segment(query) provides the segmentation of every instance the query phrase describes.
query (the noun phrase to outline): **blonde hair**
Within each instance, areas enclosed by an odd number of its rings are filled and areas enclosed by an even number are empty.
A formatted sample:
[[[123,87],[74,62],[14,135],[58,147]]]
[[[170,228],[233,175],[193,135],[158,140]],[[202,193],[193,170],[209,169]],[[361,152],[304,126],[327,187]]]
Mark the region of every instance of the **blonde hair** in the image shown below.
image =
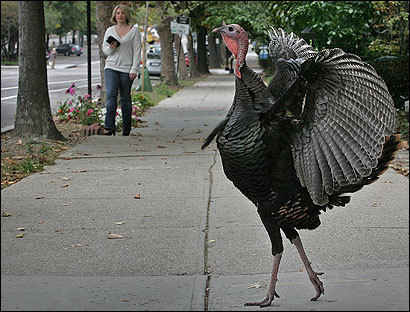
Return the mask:
[[[118,6],[117,4],[113,10],[112,15],[110,21],[113,24],[117,24],[116,17],[117,8],[118,9],[122,9],[123,13],[125,14],[126,20],[126,24],[128,24],[131,22],[131,18],[129,10],[127,6],[120,4]]]

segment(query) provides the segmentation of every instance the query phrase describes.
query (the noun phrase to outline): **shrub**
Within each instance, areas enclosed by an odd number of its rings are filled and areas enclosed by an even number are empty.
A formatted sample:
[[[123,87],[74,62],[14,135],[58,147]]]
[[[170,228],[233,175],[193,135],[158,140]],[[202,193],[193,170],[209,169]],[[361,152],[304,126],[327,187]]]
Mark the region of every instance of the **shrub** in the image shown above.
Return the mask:
[[[377,72],[382,78],[385,82],[391,95],[392,95],[396,108],[402,109],[403,102],[403,98],[400,97],[409,98],[409,56],[403,56],[401,57],[382,57],[368,62]]]

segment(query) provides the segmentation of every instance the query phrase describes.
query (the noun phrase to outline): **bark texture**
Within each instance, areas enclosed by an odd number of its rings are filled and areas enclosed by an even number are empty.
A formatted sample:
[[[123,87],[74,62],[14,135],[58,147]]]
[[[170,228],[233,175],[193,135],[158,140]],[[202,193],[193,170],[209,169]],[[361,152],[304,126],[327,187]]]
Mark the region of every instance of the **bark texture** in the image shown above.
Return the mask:
[[[170,22],[172,21],[172,17],[165,17],[160,23],[158,27],[158,33],[160,37],[161,43],[161,75],[166,84],[171,86],[175,86],[179,85],[177,80],[174,62],[173,37],[170,26]]]
[[[13,134],[14,137],[31,138],[37,138],[57,140],[65,140],[64,136],[59,132],[54,123],[50,105],[50,101],[48,92],[46,60],[43,53],[46,49],[44,7],[42,1],[18,1],[19,21],[19,74],[16,116]]]
[[[110,21],[111,16],[114,8],[117,2],[111,1],[96,1],[96,24],[98,39],[99,52],[100,68],[102,92],[101,93],[103,103],[105,103],[105,96],[106,92],[105,87],[105,80],[104,69],[107,56],[103,53],[102,48],[104,37],[105,32],[107,28],[113,25]]]

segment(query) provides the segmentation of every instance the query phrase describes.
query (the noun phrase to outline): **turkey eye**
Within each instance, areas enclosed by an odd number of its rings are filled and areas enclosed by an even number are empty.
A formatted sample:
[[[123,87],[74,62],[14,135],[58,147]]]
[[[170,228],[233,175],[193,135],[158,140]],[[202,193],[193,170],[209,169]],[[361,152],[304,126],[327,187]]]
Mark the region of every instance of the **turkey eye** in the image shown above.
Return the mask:
[[[231,33],[233,31],[233,27],[228,27],[228,29]]]

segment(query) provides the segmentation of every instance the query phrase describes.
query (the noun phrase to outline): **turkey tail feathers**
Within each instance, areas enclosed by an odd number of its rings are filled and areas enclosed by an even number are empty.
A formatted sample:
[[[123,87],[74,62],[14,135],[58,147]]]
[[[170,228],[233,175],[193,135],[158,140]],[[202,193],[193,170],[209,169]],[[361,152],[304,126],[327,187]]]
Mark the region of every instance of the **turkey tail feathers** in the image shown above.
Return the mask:
[[[298,96],[281,109],[287,113],[291,109],[290,116],[298,119],[290,131],[291,147],[296,173],[302,185],[307,188],[315,205],[323,206],[329,203],[329,196],[340,191],[340,188],[357,185],[367,177],[372,178],[378,169],[385,168],[380,161],[391,154],[383,154],[390,145],[395,130],[396,112],[393,101],[385,83],[372,67],[361,60],[358,56],[347,53],[338,48],[317,52],[304,41],[292,33],[288,34],[281,29],[277,30],[273,29],[269,34],[271,41],[269,46],[271,58],[278,68],[269,88],[271,92],[280,94],[277,90],[288,86],[285,81],[293,74],[299,75],[298,80],[292,80],[300,84]],[[297,64],[301,65],[295,70],[291,68]],[[385,144],[385,136],[391,137]],[[282,75],[280,68],[286,68]]]
[[[274,64],[275,64],[277,59],[282,58],[286,60],[293,59],[307,59],[317,54],[317,52],[309,45],[308,45],[304,39],[299,38],[293,33],[288,34],[280,28],[277,31],[275,28],[271,27],[272,32],[268,30],[269,38],[270,36],[271,41],[269,45],[269,54]]]
[[[363,186],[368,185],[378,180],[381,175],[389,168],[389,165],[393,160],[399,148],[400,138],[401,138],[400,134],[395,134],[386,137],[385,140],[386,140],[383,146],[383,150],[381,155],[378,160],[376,167],[372,171],[370,175],[364,178],[358,183],[354,185],[344,186],[346,187],[341,187],[338,193],[342,194],[343,193],[352,193],[360,190]]]

